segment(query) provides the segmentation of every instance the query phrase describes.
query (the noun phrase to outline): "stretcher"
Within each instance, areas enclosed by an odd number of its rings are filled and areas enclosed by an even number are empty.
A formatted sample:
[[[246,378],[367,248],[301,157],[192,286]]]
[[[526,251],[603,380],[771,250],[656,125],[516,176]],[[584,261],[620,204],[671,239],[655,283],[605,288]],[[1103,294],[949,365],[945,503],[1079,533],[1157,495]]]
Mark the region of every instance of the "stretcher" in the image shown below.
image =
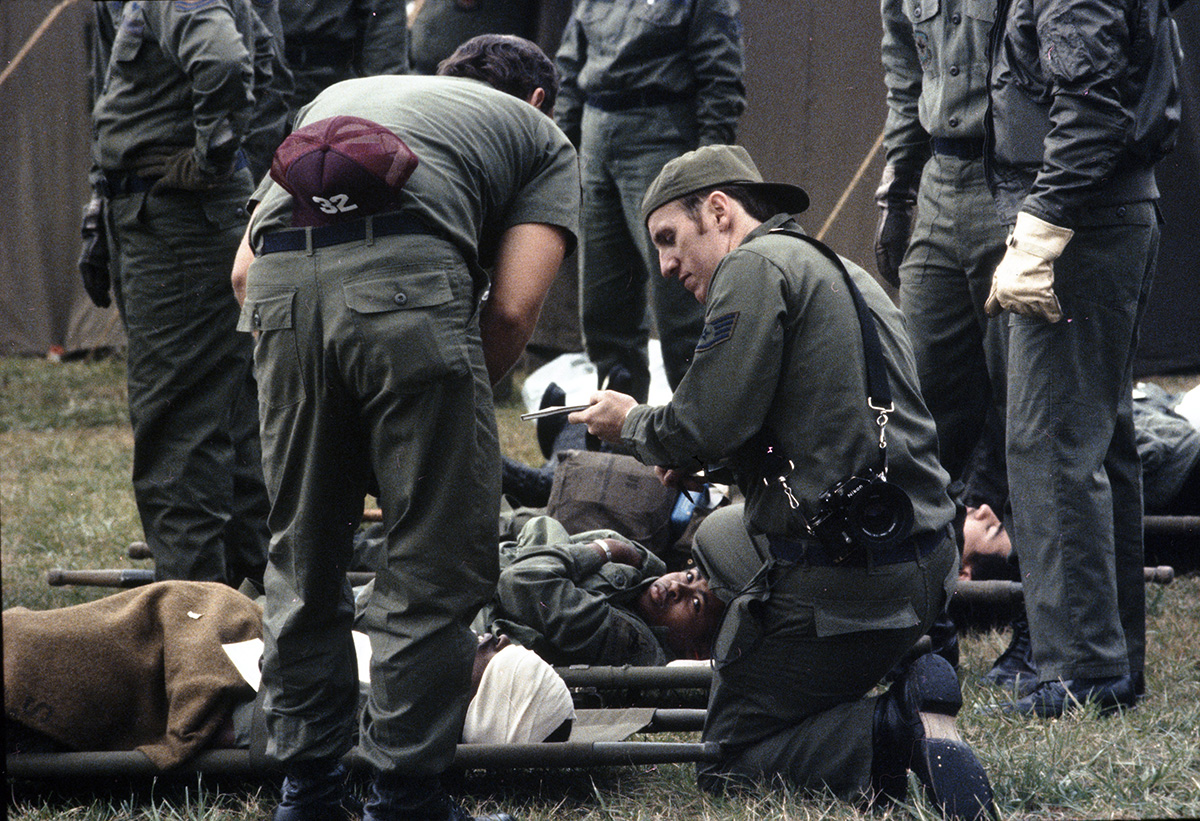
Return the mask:
[[[664,732],[683,733],[701,730],[706,711],[697,709],[626,708],[614,710],[578,710],[570,740],[564,742],[511,744],[459,744],[452,767],[459,770],[540,769],[582,768],[718,761],[720,748],[715,742],[627,740],[635,734]],[[202,751],[178,767],[168,771],[159,770],[145,755],[136,751],[116,751],[7,754],[5,767],[10,778],[45,779],[127,777],[198,773],[226,776],[256,776],[277,769],[271,762],[247,749],[211,749]],[[366,770],[367,762],[354,750],[343,759],[350,770]]]

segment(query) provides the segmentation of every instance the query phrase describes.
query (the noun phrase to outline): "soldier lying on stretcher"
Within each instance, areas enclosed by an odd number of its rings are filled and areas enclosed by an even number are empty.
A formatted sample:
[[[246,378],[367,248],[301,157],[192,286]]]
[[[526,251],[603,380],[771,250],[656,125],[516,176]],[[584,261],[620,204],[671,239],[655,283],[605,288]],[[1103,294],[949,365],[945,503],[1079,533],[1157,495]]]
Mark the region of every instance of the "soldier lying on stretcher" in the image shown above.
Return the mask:
[[[509,636],[557,666],[574,664],[656,666],[678,659],[707,659],[725,604],[715,596],[696,567],[669,573],[662,559],[644,547],[610,530],[594,530],[572,535],[556,520],[542,515],[527,522],[515,542],[501,543],[501,572],[495,596],[474,623],[476,629]]]
[[[262,610],[253,600],[220,583],[169,581],[132,589],[89,603],[45,612],[13,607],[2,614],[7,753],[140,750],[160,769],[174,768],[204,748],[249,746],[256,690],[222,646],[261,640]],[[574,711],[568,687],[544,660],[502,637],[482,635],[479,642],[463,739],[468,744],[567,740]],[[257,680],[257,663],[248,677]]]

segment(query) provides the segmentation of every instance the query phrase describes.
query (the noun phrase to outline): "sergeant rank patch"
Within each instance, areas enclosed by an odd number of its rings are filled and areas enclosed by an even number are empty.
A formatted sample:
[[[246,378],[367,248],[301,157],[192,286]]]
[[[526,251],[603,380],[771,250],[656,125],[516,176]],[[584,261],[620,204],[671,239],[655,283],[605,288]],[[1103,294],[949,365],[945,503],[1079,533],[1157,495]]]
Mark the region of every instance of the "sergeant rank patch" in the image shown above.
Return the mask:
[[[695,351],[700,352],[708,350],[732,338],[733,334],[740,312],[735,311],[714,319],[706,323],[697,343]]]

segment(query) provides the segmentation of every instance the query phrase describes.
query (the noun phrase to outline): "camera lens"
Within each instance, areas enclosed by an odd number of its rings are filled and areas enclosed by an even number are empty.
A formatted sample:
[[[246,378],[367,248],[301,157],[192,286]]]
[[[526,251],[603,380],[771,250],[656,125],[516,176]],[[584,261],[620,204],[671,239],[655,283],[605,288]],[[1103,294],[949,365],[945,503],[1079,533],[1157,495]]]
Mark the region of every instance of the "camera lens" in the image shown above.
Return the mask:
[[[906,493],[896,486],[878,479],[855,495],[849,519],[852,526],[862,541],[877,546],[893,546],[907,538],[911,532],[914,516],[911,502]]]

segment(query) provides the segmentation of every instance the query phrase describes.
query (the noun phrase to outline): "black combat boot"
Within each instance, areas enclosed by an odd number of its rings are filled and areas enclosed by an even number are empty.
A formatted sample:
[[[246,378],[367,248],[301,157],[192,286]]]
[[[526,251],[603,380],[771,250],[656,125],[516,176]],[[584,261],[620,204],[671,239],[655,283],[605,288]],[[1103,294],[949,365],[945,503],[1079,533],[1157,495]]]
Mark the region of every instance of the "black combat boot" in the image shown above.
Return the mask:
[[[1107,716],[1117,712],[1135,708],[1137,701],[1136,686],[1131,675],[1099,678],[1081,678],[1045,682],[1039,685],[1030,694],[1002,708],[1006,713],[1044,718],[1057,718],[1091,703],[1096,705],[1100,716]]]
[[[1002,688],[1013,690],[1019,699],[1028,695],[1038,686],[1037,667],[1033,657],[1031,637],[1027,618],[1023,613],[1011,622],[1012,635],[1009,645],[997,659],[990,670],[983,677],[985,681]]]
[[[378,774],[373,781],[370,793],[364,806],[362,821],[515,821],[514,817],[506,813],[471,816],[449,797],[437,778],[414,778],[401,776]]]
[[[946,610],[943,610],[929,630],[932,651],[947,660],[953,668],[957,670],[960,658],[960,651],[957,625]]]
[[[346,791],[347,771],[340,763],[332,764],[328,761],[311,761],[298,764],[288,768],[283,784],[281,799],[274,813],[273,821],[344,821],[350,818],[350,813],[344,804]]]
[[[502,456],[502,492],[512,502],[524,507],[546,507],[553,484],[553,471],[534,468],[507,456]]]
[[[986,773],[970,747],[959,736],[953,719],[961,708],[962,698],[956,674],[946,658],[930,653],[919,657],[895,680],[876,705],[872,784],[879,804],[902,799],[907,795],[907,770],[915,772],[923,785],[928,800],[948,818],[984,821],[995,816],[993,792]]]

